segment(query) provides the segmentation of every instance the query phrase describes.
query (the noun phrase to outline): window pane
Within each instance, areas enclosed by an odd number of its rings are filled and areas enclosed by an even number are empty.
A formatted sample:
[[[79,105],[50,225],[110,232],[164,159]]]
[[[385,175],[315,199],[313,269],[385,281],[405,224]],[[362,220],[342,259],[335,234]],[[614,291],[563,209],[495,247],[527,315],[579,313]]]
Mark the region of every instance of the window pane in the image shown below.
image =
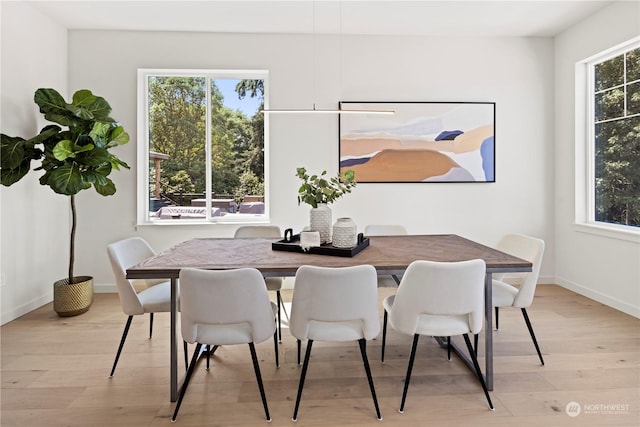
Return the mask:
[[[155,70],[144,76],[147,92],[143,101],[148,113],[145,130],[149,138],[149,162],[139,170],[148,171],[149,180],[143,183],[148,190],[149,211],[145,213],[144,221],[166,220],[188,222],[183,220],[227,220],[241,219],[245,221],[262,220],[266,215],[265,200],[264,153],[265,141],[263,115],[264,95],[267,72],[223,71],[207,70],[181,75],[179,70]],[[210,203],[210,213],[205,207]],[[163,76],[163,71],[172,76]],[[254,79],[243,79],[247,75]]]
[[[640,81],[630,84],[627,87],[627,115],[640,114]]]
[[[627,82],[631,82],[636,80],[640,80],[640,48],[637,48],[627,53]]]
[[[640,226],[640,117],[635,117],[595,125],[595,221],[635,226]]]
[[[259,112],[264,106],[264,80],[216,79],[211,81],[212,95],[211,99],[212,115],[211,119],[212,139],[212,190],[215,199],[234,199],[240,208],[246,195],[264,196],[264,136],[263,115]],[[253,205],[254,211],[259,209]]]
[[[595,121],[600,121],[624,116],[624,92],[622,88],[617,88],[611,90],[599,93],[595,95]]]
[[[189,205],[191,199],[202,196],[205,186],[205,154],[206,136],[205,132],[206,96],[205,77],[149,77],[149,100],[150,188],[150,211],[155,211],[164,205]]]
[[[624,56],[621,55],[599,64],[595,65],[595,90],[598,91],[624,84]]]

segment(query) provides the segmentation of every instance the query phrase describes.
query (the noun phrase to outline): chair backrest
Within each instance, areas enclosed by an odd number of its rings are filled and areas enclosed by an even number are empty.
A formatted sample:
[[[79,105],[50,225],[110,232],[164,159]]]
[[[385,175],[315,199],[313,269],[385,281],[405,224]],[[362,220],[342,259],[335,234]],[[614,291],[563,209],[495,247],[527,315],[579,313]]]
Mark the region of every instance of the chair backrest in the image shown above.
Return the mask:
[[[144,314],[144,309],[130,280],[126,279],[126,270],[142,261],[155,255],[155,253],[145,240],[139,237],[133,237],[115,242],[107,246],[107,252],[116,281],[118,293],[122,308],[125,314],[130,315]]]
[[[399,285],[389,317],[392,326],[399,331],[411,335],[419,333],[418,328],[419,322],[422,316],[436,316],[441,315],[468,316],[469,332],[476,334],[482,329],[484,310],[484,286],[486,270],[485,262],[481,259],[459,262],[438,262],[422,260],[415,261],[409,265]]]
[[[274,225],[254,225],[250,226],[241,226],[236,229],[234,236],[236,238],[275,238],[282,237],[281,231],[279,227]]]
[[[528,261],[532,262],[532,271],[527,273],[509,273],[508,277],[518,279],[519,291],[514,301],[514,306],[524,308],[530,306],[533,300],[538,279],[545,246],[545,241],[534,237],[518,234],[508,234],[503,236],[496,246],[498,250]],[[501,280],[502,277],[494,274],[495,279]]]
[[[307,340],[311,322],[354,322],[360,330],[358,339],[363,338],[369,340],[377,336],[380,330],[377,291],[377,274],[375,268],[370,265],[364,265],[335,268],[304,265],[296,271],[290,322],[290,330],[293,336],[301,340]]]
[[[191,344],[195,342],[220,345],[243,344],[251,342],[258,343],[272,337],[275,331],[274,315],[262,274],[255,268],[244,268],[228,270],[204,270],[184,267],[180,272],[179,278],[180,282],[181,328],[183,339]]]
[[[407,229],[402,225],[391,225],[393,224],[385,225],[380,225],[370,224],[365,227],[364,236],[379,236],[400,235],[404,235],[408,234]]]

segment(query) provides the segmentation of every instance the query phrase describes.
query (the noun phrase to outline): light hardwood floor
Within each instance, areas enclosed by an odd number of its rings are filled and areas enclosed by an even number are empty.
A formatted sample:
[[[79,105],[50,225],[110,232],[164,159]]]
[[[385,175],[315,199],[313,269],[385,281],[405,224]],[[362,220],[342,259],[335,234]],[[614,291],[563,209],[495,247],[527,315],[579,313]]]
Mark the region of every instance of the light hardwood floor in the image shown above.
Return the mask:
[[[377,422],[356,343],[315,343],[297,423],[301,426],[479,426],[486,425],[509,426],[636,426],[640,425],[640,321],[552,284],[539,286],[533,306],[528,310],[547,364],[541,367],[521,315],[518,309],[500,311],[500,330],[495,333],[495,388],[491,394],[496,410],[489,411],[479,383],[459,360],[446,361],[446,353],[430,338],[422,338],[418,350],[404,415],[398,413],[411,338],[389,330],[385,365],[379,363],[381,340],[369,341],[368,354],[384,421]],[[153,339],[148,340],[148,316],[136,316],[114,378],[108,376],[126,318],[115,294],[97,294],[90,312],[71,318],[58,318],[49,304],[1,327],[1,426],[169,426],[174,404],[169,402],[168,377],[168,314],[157,314]],[[296,342],[285,328],[280,352],[281,368],[275,369],[272,340],[257,345],[265,387],[273,422],[266,424],[247,346],[222,347],[216,352],[209,372],[201,362],[194,375],[176,424],[188,426],[290,426],[300,370],[296,363]],[[582,412],[573,418],[564,410],[571,401],[579,404]],[[394,292],[394,288],[380,288],[380,299]]]

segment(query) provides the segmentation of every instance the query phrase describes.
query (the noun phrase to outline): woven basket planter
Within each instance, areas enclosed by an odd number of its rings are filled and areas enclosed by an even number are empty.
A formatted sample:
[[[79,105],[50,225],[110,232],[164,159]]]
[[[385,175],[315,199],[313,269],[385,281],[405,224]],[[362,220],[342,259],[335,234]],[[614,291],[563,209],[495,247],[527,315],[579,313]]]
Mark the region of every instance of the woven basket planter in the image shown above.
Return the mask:
[[[75,283],[69,284],[68,278],[56,281],[54,284],[54,297],[53,304],[54,310],[60,317],[66,317],[78,315],[87,312],[92,304],[94,292],[93,289],[93,278],[90,276],[79,276],[73,278]]]

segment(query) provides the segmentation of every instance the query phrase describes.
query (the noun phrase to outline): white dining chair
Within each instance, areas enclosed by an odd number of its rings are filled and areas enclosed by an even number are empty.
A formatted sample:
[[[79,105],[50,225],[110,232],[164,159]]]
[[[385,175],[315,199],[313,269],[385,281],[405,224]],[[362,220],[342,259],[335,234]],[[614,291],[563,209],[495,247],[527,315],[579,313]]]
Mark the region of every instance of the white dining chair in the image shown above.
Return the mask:
[[[229,345],[248,344],[252,358],[254,370],[267,421],[271,420],[256,352],[255,345],[273,337],[275,350],[276,366],[278,366],[278,344],[275,317],[276,307],[269,299],[263,276],[256,268],[244,268],[229,270],[205,270],[190,268],[182,268],[179,276],[181,291],[181,329],[183,340],[188,343],[196,345],[186,376],[177,401],[172,420],[175,421],[197,363],[203,345],[207,345],[207,350],[212,346],[214,351],[218,346]]]
[[[126,278],[126,270],[152,256],[156,253],[143,238],[137,237],[132,237],[115,242],[107,246],[107,252],[115,278],[119,298],[123,312],[128,316],[110,375],[113,376],[131,325],[133,316],[149,313],[150,319],[149,338],[151,339],[153,331],[154,312],[170,312],[170,282],[162,279],[130,280]],[[145,288],[138,292],[135,287]]]
[[[250,226],[241,226],[236,229],[234,236],[234,238],[282,238],[281,230],[278,226],[270,225],[252,225]],[[286,317],[288,317],[281,293],[282,285],[283,287],[284,278],[280,277],[265,277],[265,283],[268,290],[276,292],[278,331],[278,338],[281,343],[282,341],[282,329],[281,312],[284,311]]]
[[[492,304],[495,308],[495,320],[496,330],[499,330],[499,308],[516,307],[521,309],[525,322],[542,365],[544,365],[544,360],[526,309],[531,306],[533,301],[541,266],[545,245],[543,240],[533,237],[520,234],[507,234],[501,238],[496,247],[498,250],[528,261],[532,262],[532,271],[524,273],[515,273],[493,274],[492,287]]]
[[[306,340],[306,349],[292,420],[296,421],[312,349],[313,341],[358,341],[362,359],[378,419],[382,421],[366,351],[366,341],[375,338],[380,331],[377,292],[376,269],[370,265],[362,265],[338,268],[322,267],[303,265],[296,272],[291,311],[290,326],[291,333],[298,341],[298,365],[300,361],[300,351],[301,341]]]
[[[484,310],[484,285],[486,266],[484,260],[477,259],[468,261],[454,262],[413,261],[408,267],[398,288],[396,295],[388,296],[383,302],[384,311],[383,324],[382,353],[381,360],[384,361],[384,350],[386,342],[387,321],[395,331],[414,336],[410,354],[399,412],[403,414],[418,342],[420,335],[439,337],[463,336],[477,376],[486,397],[490,410],[494,409],[491,399],[468,334],[477,334],[482,329]]]
[[[368,237],[369,236],[382,236],[403,235],[407,235],[408,233],[406,229],[403,225],[395,224],[370,224],[365,227],[364,235]],[[387,286],[384,280],[384,276],[378,277],[378,282],[379,286],[383,287]],[[401,278],[397,275],[391,275],[392,279],[394,280],[396,285],[399,285]]]

